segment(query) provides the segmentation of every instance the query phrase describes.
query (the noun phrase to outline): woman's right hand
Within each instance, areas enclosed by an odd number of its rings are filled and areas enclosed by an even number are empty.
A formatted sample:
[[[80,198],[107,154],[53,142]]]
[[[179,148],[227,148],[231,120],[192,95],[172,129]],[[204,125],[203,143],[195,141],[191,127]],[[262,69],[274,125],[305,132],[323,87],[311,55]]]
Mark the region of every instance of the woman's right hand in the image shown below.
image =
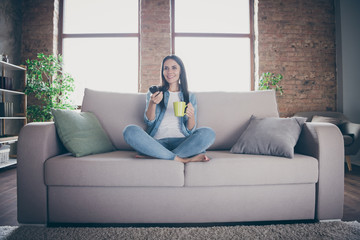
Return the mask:
[[[163,93],[162,91],[158,92],[160,91],[154,93],[150,96],[150,100],[148,108],[146,112],[146,114],[147,118],[151,121],[155,119],[156,115],[156,105],[160,103],[163,98]]]
[[[150,98],[151,102],[155,104],[158,104],[162,101],[163,97],[163,93],[162,91],[158,92],[160,91],[153,93]]]

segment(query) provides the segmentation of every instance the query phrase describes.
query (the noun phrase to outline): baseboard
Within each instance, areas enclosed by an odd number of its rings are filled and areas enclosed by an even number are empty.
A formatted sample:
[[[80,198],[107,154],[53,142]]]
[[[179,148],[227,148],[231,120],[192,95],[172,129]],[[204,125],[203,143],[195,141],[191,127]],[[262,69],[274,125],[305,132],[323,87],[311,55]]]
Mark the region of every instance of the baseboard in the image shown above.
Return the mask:
[[[44,224],[19,224],[19,226],[24,226],[39,227],[45,227],[48,225]]]
[[[340,219],[330,219],[326,220],[319,220],[319,222],[338,222],[342,220]]]

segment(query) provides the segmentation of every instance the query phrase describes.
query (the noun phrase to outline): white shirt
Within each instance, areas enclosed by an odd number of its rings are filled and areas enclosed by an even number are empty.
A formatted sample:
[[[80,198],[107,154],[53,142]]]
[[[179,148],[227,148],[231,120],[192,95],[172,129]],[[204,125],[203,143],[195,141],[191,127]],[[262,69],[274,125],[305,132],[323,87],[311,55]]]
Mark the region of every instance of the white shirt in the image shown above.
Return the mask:
[[[174,111],[173,102],[177,102],[180,101],[179,94],[179,92],[170,92],[167,108],[164,115],[163,119],[160,124],[159,128],[154,137],[155,139],[172,138],[176,138],[185,137],[183,133],[181,132],[180,127],[180,122],[181,118],[175,116]]]

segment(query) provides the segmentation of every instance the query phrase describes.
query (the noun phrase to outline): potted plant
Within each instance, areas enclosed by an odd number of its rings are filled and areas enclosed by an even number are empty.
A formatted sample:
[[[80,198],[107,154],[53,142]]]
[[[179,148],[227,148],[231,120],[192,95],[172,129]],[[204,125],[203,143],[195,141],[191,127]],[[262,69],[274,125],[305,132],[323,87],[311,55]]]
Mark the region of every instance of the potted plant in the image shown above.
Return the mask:
[[[276,74],[269,72],[267,72],[262,74],[259,80],[259,90],[268,90],[273,89],[277,92],[278,90],[281,96],[283,93],[283,89],[281,85],[279,85],[279,83],[283,78],[284,77],[280,74]]]
[[[63,71],[63,61],[61,55],[46,55],[42,53],[39,53],[36,59],[30,60],[26,60],[27,74],[27,83],[25,88],[25,92],[33,101],[27,106],[27,115],[28,121],[48,121],[52,120],[51,109],[75,109],[70,98],[70,94],[74,91],[74,80],[71,75]]]

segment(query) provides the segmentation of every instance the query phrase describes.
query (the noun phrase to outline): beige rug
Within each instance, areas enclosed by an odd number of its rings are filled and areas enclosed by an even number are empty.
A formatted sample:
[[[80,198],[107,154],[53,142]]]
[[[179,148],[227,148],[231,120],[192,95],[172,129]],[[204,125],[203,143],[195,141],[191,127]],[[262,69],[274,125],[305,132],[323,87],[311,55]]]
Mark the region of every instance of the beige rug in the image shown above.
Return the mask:
[[[342,222],[337,222],[310,223],[294,224],[255,225],[220,226],[210,227],[54,227],[22,226],[18,227],[4,226],[0,227],[0,239],[7,239],[11,240],[16,239],[32,240],[33,239],[56,240],[60,239],[63,240],[72,239],[76,240],[119,239],[146,239],[161,240],[182,239],[186,240],[197,239],[212,239],[216,240],[229,239],[265,239],[269,240],[276,239],[289,239],[293,240],[316,239],[320,239],[353,240],[360,239],[360,223],[356,222]]]

